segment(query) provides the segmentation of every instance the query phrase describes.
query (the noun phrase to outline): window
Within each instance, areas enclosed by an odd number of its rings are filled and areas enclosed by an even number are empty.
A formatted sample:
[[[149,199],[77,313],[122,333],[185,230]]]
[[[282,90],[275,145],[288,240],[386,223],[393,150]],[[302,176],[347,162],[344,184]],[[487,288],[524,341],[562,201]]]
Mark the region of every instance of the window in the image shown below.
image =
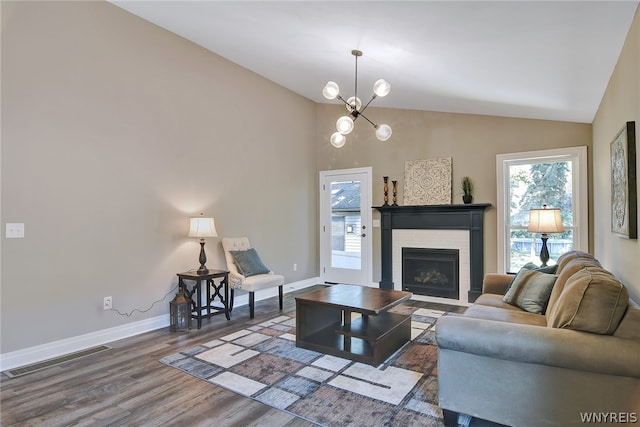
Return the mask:
[[[547,244],[550,255],[549,266],[562,254],[572,249],[588,251],[588,203],[587,180],[587,147],[573,147],[569,148],[497,155],[498,196],[498,271],[516,272],[527,262],[540,263],[539,255],[542,243],[541,234],[528,232],[529,210],[544,205],[561,210],[564,233],[549,234]]]

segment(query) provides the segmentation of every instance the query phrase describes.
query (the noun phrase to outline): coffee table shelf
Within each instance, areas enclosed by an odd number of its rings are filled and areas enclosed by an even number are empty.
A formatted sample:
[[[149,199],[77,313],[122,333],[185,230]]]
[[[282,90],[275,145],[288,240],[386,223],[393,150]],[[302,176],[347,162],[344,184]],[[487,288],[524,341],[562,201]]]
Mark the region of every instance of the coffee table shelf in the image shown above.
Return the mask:
[[[324,290],[311,292],[296,298],[296,346],[377,366],[410,340],[410,316],[386,311],[411,297],[411,293],[407,292],[376,289],[352,285],[336,285]],[[361,317],[351,320],[351,312],[361,313]]]
[[[335,329],[335,333],[346,336],[353,337],[375,342],[383,338],[395,328],[408,320],[409,316],[385,312],[377,316],[363,316],[352,321],[350,325],[341,325]]]

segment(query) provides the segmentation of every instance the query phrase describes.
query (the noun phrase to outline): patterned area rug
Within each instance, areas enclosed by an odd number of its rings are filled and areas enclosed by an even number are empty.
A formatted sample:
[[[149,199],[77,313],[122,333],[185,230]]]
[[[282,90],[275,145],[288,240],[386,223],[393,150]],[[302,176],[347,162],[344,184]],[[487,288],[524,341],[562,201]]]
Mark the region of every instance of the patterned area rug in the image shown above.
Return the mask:
[[[442,426],[442,413],[437,404],[437,348],[435,340],[435,321],[446,312],[400,305],[391,311],[412,315],[412,340],[381,365],[376,367],[295,347],[295,316],[283,315],[170,356],[163,358],[161,362],[234,392],[296,415],[323,426]],[[469,421],[461,419],[463,425]]]

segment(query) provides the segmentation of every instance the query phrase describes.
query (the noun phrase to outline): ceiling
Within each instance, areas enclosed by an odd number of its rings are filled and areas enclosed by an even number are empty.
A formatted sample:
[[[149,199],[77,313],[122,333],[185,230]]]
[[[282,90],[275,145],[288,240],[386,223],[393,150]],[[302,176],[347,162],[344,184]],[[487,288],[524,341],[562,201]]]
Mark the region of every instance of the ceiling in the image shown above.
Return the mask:
[[[321,92],[328,79],[337,82],[345,99],[353,94],[355,60],[350,51],[357,48],[365,53],[358,61],[358,95],[366,101],[376,79],[385,78],[393,88],[387,97],[376,99],[372,106],[391,108],[491,115],[591,123],[617,60],[638,5],[638,1],[407,1],[115,1],[110,2],[193,42],[229,60],[316,102],[331,102],[322,97]]]

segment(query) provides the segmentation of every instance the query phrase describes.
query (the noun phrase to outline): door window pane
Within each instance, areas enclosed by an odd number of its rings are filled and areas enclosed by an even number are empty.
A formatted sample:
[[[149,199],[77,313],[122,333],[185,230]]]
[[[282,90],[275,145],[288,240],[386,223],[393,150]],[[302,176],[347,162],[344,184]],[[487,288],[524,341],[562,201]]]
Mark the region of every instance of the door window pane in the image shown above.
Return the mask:
[[[331,267],[353,269],[359,270],[361,267],[361,238],[360,181],[350,181],[346,182],[331,182],[331,211],[332,250]]]

